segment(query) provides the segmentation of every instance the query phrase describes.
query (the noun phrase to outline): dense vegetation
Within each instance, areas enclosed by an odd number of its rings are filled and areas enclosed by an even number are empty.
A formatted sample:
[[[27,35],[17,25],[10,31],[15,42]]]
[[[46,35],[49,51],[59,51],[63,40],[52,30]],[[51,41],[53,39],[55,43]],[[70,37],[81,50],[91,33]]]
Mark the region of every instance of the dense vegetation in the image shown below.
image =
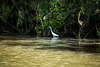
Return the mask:
[[[0,0],[0,33],[12,34],[24,34],[38,36],[50,36],[50,31],[48,27],[48,26],[52,26],[54,32],[60,35],[61,36],[67,37],[84,38],[100,38],[100,1],[98,0]]]

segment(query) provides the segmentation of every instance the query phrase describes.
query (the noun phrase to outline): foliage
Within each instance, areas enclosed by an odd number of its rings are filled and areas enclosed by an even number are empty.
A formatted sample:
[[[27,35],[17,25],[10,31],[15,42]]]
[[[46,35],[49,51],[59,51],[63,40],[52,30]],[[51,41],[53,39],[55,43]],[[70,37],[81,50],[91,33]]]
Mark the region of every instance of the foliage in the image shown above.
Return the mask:
[[[49,29],[48,26],[52,26],[54,32],[59,34],[61,36],[73,37],[82,38],[87,38],[91,33],[91,35],[90,39],[92,36],[92,31],[93,33],[95,29],[97,32],[93,34],[96,34],[98,37],[98,33],[100,32],[99,28],[100,29],[99,25],[100,25],[99,17],[100,17],[100,4],[99,0],[85,0],[87,1],[81,0],[37,0],[20,0],[18,1],[14,0],[8,1],[9,0],[5,1],[0,6],[0,18],[4,21],[1,23],[5,23],[8,27],[11,26],[10,29],[12,28],[12,31],[15,30],[20,33],[24,33],[28,34],[29,33],[34,34],[34,33],[39,36],[48,36]],[[92,17],[95,20],[91,20]],[[15,19],[13,20],[10,19]],[[13,21],[15,20],[16,20],[17,21]],[[93,22],[93,26],[92,24]]]

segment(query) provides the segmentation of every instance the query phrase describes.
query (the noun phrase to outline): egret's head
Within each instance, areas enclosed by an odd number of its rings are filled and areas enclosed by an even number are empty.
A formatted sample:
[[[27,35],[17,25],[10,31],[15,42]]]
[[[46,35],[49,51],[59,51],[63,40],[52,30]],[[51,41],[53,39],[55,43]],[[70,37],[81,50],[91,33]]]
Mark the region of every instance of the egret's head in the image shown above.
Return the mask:
[[[48,27],[51,28],[51,26]]]

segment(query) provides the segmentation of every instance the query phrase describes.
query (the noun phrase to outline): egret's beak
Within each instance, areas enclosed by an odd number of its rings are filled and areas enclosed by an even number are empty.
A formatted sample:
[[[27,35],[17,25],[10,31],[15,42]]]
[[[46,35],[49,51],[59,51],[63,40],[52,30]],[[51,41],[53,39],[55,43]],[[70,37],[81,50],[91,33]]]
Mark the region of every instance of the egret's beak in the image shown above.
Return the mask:
[[[49,27],[50,29],[50,26]]]

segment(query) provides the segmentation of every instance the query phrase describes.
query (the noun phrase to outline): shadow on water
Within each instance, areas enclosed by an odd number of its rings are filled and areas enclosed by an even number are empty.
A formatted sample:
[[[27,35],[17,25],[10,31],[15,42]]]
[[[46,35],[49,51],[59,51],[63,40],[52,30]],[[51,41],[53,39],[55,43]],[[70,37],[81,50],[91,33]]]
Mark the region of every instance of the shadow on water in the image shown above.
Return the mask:
[[[49,49],[58,50],[56,51],[60,50],[64,51],[68,50],[78,52],[82,51],[82,52],[95,53],[100,53],[100,47],[91,46],[93,47],[90,46],[86,47],[75,46],[77,47],[72,47],[60,46],[56,46],[50,47],[52,46],[48,47],[44,46],[46,47],[37,48],[35,49],[48,50]]]
[[[80,43],[79,45],[79,40],[78,39],[66,38],[46,38],[48,37],[44,38],[32,38],[28,36],[29,37],[23,37],[22,36],[20,37],[21,36],[17,37],[19,36],[15,37],[11,36],[13,37],[8,36],[6,37],[0,37],[1,38],[0,42],[2,40],[7,40],[3,43],[7,46],[27,46],[25,47],[29,46],[36,47],[36,46],[38,47],[33,49],[44,50],[48,50],[59,51],[57,50],[64,51],[68,51],[69,50],[70,51],[81,52],[96,53],[100,53],[100,40],[95,40],[83,39],[82,38]]]
[[[94,53],[100,53],[100,41],[94,40],[96,41],[90,40],[81,40],[80,44],[79,45],[79,40],[75,39],[67,39],[64,41],[60,40],[62,41],[59,41],[59,38],[53,38],[52,37],[51,42],[48,46],[48,44],[43,45],[39,45],[43,47],[39,48],[37,48],[35,49],[46,50],[51,49],[55,51],[61,50],[59,51],[65,51],[69,50],[70,51],[81,52]]]

